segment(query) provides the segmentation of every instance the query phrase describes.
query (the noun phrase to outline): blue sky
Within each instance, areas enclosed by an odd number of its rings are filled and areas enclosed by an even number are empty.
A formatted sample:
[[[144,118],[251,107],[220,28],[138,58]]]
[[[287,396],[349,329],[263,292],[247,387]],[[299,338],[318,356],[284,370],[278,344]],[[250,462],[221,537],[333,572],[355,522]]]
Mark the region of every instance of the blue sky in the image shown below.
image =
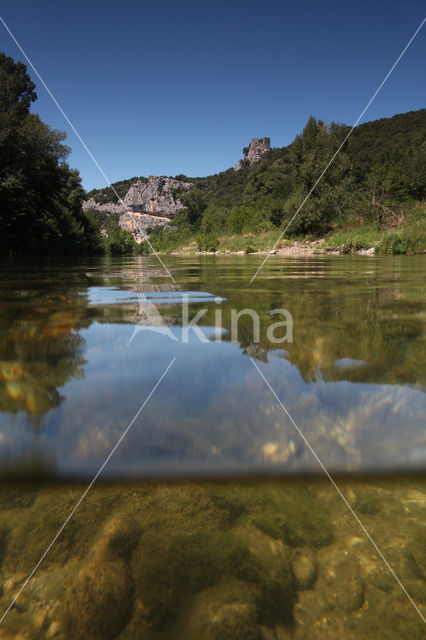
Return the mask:
[[[112,182],[137,175],[174,175],[203,176],[223,170],[235,164],[251,138],[269,136],[273,147],[288,145],[304,126],[310,115],[352,125],[426,13],[424,0],[361,1],[353,4],[340,1],[309,2],[217,0],[142,2],[85,2],[59,3],[25,0],[4,5],[1,15]],[[361,121],[371,120],[425,107],[426,99],[425,67],[426,51],[426,25]],[[72,149],[69,164],[79,169],[86,189],[105,186],[105,181],[32,71],[39,99],[32,108],[47,124],[68,133],[67,143]],[[22,59],[21,53],[0,24],[0,50],[16,59]]]

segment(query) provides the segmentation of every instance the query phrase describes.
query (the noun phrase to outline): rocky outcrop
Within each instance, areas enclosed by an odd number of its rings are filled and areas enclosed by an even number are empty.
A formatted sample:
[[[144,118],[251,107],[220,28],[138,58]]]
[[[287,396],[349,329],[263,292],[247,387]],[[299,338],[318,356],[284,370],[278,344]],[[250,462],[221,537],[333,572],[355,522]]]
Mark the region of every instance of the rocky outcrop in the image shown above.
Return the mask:
[[[174,192],[178,189],[188,190],[193,184],[166,177],[150,176],[147,183],[138,180],[132,184],[124,199],[124,203],[128,211],[165,217],[169,218],[173,217],[177,210],[183,207],[179,199],[174,197]]]
[[[178,209],[183,208],[181,201],[173,195],[177,189],[189,190],[193,184],[162,176],[149,176],[147,183],[139,179],[131,185],[123,200],[117,204],[112,202],[101,204],[97,203],[93,197],[83,203],[83,210],[92,209],[106,213],[120,213],[119,226],[132,232],[137,242],[141,242],[147,236],[146,229],[156,226],[164,226],[175,214]]]
[[[116,204],[112,202],[108,202],[103,204],[97,203],[93,197],[83,202],[83,210],[95,210],[100,211],[106,213],[121,213],[125,211],[125,206],[120,203]]]
[[[137,212],[127,211],[120,216],[119,221],[119,226],[123,229],[130,231],[133,235],[136,242],[140,243],[148,236],[147,229],[157,226],[165,226],[171,219],[163,216],[144,214]]]
[[[108,213],[119,213],[130,212],[162,217],[169,218],[173,217],[177,210],[183,206],[179,199],[174,196],[174,192],[178,189],[182,189],[187,190],[192,187],[192,183],[185,182],[178,180],[162,176],[149,176],[147,183],[139,179],[131,185],[123,200],[118,203],[109,202],[102,204],[97,203],[93,197],[83,203],[83,210],[93,209]]]
[[[244,159],[239,161],[234,168],[237,171],[241,169],[245,160],[251,165],[256,162],[260,159],[262,155],[270,150],[270,138],[266,137],[260,139],[256,138],[251,139],[250,143],[249,148],[244,150]]]

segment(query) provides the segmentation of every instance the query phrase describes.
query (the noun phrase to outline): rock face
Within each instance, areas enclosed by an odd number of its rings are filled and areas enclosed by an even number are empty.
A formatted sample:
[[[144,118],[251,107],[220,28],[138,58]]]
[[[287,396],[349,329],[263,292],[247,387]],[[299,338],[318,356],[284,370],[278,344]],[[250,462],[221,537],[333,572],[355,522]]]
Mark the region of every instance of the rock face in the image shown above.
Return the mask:
[[[262,155],[270,150],[270,138],[266,137],[260,139],[256,138],[251,139],[250,144],[248,150],[244,152],[244,159],[239,161],[235,167],[236,172],[242,168],[244,160],[248,160],[250,165],[258,161]]]
[[[120,216],[119,223],[120,228],[130,231],[138,243],[142,242],[147,236],[147,229],[157,226],[165,226],[171,219],[163,216],[144,214],[137,212],[127,211]]]
[[[138,180],[131,185],[122,202],[117,204],[111,202],[99,205],[92,197],[83,203],[83,210],[93,209],[107,213],[120,213],[119,226],[132,232],[137,242],[141,242],[147,235],[145,229],[156,226],[164,226],[175,214],[177,210],[184,207],[179,199],[174,196],[174,190],[179,189],[187,190],[192,187],[192,183],[185,182],[162,176],[149,176],[147,183]]]
[[[173,217],[177,210],[183,207],[182,203],[178,199],[174,197],[173,193],[177,188],[188,190],[193,184],[165,177],[149,176],[147,184],[139,180],[132,184],[124,199],[126,210],[134,212],[170,218]]]
[[[121,213],[125,211],[125,207],[120,203],[116,204],[111,202],[109,202],[102,204],[97,203],[94,198],[91,198],[83,202],[83,210],[87,210],[91,209],[107,213]]]

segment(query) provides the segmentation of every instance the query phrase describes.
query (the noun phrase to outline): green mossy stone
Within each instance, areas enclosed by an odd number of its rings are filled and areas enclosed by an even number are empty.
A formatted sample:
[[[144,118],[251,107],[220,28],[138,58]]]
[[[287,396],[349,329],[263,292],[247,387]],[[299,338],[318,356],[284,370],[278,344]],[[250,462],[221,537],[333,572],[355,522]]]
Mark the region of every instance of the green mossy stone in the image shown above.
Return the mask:
[[[273,518],[269,518],[265,515],[261,515],[255,517],[251,519],[250,523],[258,529],[275,540],[281,537],[281,533],[279,527],[274,523]]]
[[[65,608],[64,617],[65,637],[70,640],[111,640],[117,636],[126,624],[130,616],[133,604],[133,596],[134,584],[128,567],[123,560],[107,561],[99,562],[95,557],[84,565],[74,579],[65,596]]]
[[[184,535],[178,535],[173,538],[165,549],[157,550],[156,554],[145,553],[143,558],[139,555],[134,563],[137,588],[142,600],[150,610],[150,617],[155,629],[160,630],[171,627],[174,623],[181,606],[188,597],[206,588],[213,586],[226,576],[251,581],[258,580],[258,567],[246,544],[232,534],[206,530]]]
[[[256,569],[256,574],[247,580],[256,589],[259,612],[259,622],[271,626],[278,624],[292,624],[292,611],[296,598],[295,584],[291,562],[291,551],[285,543],[278,539],[273,539],[251,525],[241,525],[233,530],[234,535],[238,536],[248,547],[252,558],[251,562]]]
[[[313,548],[318,548],[331,543],[333,539],[333,528],[329,514],[327,510],[319,499],[309,487],[305,488],[290,487],[286,489],[271,489],[271,508],[267,512],[274,526],[280,530],[282,539],[292,547],[307,546]]]
[[[221,583],[203,591],[194,597],[183,610],[176,627],[176,640],[262,640],[262,635],[257,623],[258,614],[255,595],[249,585],[237,580],[233,580]]]
[[[207,492],[212,503],[223,512],[223,521],[226,526],[232,526],[242,515],[248,511],[248,506],[245,501],[247,497],[243,487],[243,490],[238,490],[231,485],[215,485],[209,487]]]
[[[3,561],[7,553],[8,541],[10,530],[6,523],[1,523],[0,526],[0,568],[2,567]]]
[[[354,505],[354,509],[360,513],[367,515],[372,515],[378,513],[382,507],[380,494],[377,490],[370,488],[363,489],[355,491],[356,497]]]
[[[39,489],[25,485],[18,485],[17,487],[13,487],[10,483],[0,484],[0,511],[3,511],[11,509],[19,509],[28,508],[32,506],[36,498]]]
[[[409,574],[417,579],[426,580],[426,528],[418,527],[414,532],[413,539],[405,545],[404,551],[405,563]]]

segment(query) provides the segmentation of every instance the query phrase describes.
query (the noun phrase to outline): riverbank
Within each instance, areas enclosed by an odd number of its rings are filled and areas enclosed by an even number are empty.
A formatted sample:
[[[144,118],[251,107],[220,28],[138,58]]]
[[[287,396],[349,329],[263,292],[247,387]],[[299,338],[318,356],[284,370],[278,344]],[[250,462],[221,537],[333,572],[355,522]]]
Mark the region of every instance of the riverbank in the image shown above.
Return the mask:
[[[175,255],[242,255],[255,254],[259,255],[276,254],[286,256],[302,256],[323,254],[330,255],[343,255],[352,254],[368,256],[376,255],[409,255],[426,253],[426,219],[420,219],[414,223],[395,229],[380,230],[374,225],[369,225],[345,231],[332,232],[321,238],[299,238],[295,239],[279,238],[276,232],[264,232],[260,234],[252,234],[229,236],[222,236],[212,243],[212,250],[208,251],[200,250],[200,244],[195,238],[191,243],[176,249],[163,252]]]

